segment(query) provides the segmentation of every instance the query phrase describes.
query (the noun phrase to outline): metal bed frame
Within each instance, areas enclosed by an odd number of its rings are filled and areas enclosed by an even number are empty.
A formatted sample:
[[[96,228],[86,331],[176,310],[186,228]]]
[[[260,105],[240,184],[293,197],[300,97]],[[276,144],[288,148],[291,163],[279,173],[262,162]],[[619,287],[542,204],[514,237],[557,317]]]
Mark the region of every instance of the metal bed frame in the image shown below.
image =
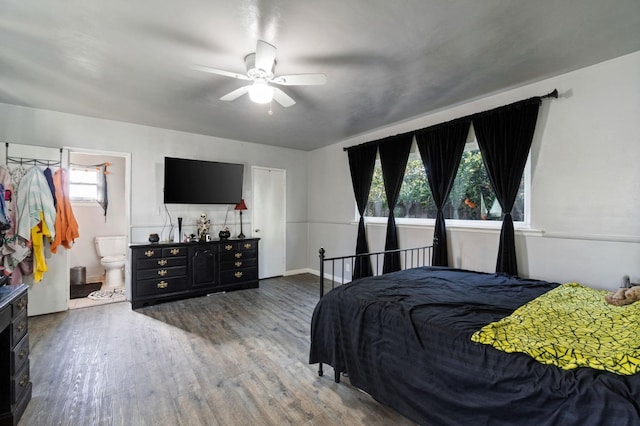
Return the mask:
[[[344,285],[350,283],[351,279],[345,278],[350,275],[355,268],[356,259],[367,260],[372,263],[372,276],[382,275],[382,263],[380,259],[384,259],[384,255],[392,253],[400,253],[401,263],[401,270],[431,265],[433,245],[414,248],[398,249],[378,252],[374,252],[329,258],[325,257],[326,252],[324,248],[319,248],[320,268],[320,287],[319,294],[321,299],[325,292],[325,277],[330,279],[331,290],[338,285]],[[334,369],[334,382],[340,383],[340,372]],[[318,373],[319,376],[323,376],[323,364],[319,362]],[[332,272],[326,277],[324,276],[329,269]],[[336,275],[336,264],[338,267],[338,275]]]

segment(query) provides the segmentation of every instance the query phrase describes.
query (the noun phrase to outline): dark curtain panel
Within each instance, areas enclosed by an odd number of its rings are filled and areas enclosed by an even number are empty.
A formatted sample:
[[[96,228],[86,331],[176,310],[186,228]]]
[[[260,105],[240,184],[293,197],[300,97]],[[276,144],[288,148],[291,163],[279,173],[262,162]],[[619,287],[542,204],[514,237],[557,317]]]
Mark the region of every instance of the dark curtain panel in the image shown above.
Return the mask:
[[[385,251],[398,249],[397,230],[393,211],[399,195],[413,138],[413,133],[394,136],[387,138],[380,142],[379,149],[385,192],[389,208],[389,212],[385,245]],[[400,253],[386,253],[384,259],[383,272],[386,273],[400,270]]]
[[[352,147],[347,150],[348,158],[354,193],[358,210],[360,216],[359,221],[356,248],[356,254],[361,254],[369,252],[366,236],[364,220],[363,216],[366,208],[374,170],[377,151],[377,144],[369,144]],[[371,264],[369,257],[357,257],[354,266],[353,279],[372,275]]]
[[[504,214],[496,268],[496,272],[504,272],[510,275],[518,275],[517,267],[513,221],[511,215],[511,211],[514,205],[534,134],[539,108],[541,102],[540,98],[534,98],[474,116],[473,123],[476,136],[492,186]]]
[[[448,255],[446,229],[443,208],[452,188],[459,165],[469,131],[470,120],[461,120],[420,130],[415,133],[416,140],[437,210],[433,241],[434,247],[432,254],[432,266],[448,266]]]

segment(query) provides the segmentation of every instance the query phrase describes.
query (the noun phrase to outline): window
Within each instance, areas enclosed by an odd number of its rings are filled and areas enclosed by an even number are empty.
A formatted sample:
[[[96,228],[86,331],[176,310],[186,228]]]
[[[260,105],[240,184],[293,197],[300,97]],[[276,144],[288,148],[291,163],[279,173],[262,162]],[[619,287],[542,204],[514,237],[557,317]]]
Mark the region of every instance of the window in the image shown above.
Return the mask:
[[[445,219],[456,221],[502,221],[502,211],[491,186],[483,161],[481,153],[476,142],[468,142],[465,148],[451,192],[444,208]],[[397,204],[394,210],[395,218],[420,218],[435,219],[437,211],[418,150],[414,148],[406,167],[404,178]],[[380,161],[377,159],[365,217],[388,217],[389,210],[384,191],[384,186]],[[528,219],[525,213],[525,204],[526,198],[525,183],[529,168],[528,162],[521,182],[519,192],[512,213],[514,222],[526,223]]]
[[[70,185],[69,192],[70,200],[75,201],[97,201],[98,189],[98,176],[99,170],[94,168],[92,169],[78,169],[72,168],[69,175]]]

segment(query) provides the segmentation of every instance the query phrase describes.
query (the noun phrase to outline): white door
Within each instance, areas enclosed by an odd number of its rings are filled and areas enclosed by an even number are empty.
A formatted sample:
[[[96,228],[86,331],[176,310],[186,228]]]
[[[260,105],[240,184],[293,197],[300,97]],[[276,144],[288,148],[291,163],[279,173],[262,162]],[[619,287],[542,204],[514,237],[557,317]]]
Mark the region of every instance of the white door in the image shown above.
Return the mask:
[[[285,170],[259,167],[252,167],[252,178],[253,202],[251,207],[252,215],[252,236],[260,238],[259,245],[259,279],[283,275],[285,271],[285,260],[286,234],[285,221],[286,181]]]
[[[69,260],[68,251],[61,246],[55,254],[51,252],[47,243],[44,252],[47,269],[40,282],[34,282],[34,275],[23,275],[23,282],[29,286],[29,293],[28,316],[34,316],[67,310],[70,289],[69,284]],[[46,163],[51,163],[50,169],[54,172],[60,167],[68,167],[68,150],[63,149],[31,145],[21,145],[12,143],[7,148],[5,152],[16,161],[19,159],[26,160],[24,168],[28,170],[31,167],[40,167],[44,169]],[[11,170],[18,165],[14,162],[10,162],[5,158],[5,162]]]

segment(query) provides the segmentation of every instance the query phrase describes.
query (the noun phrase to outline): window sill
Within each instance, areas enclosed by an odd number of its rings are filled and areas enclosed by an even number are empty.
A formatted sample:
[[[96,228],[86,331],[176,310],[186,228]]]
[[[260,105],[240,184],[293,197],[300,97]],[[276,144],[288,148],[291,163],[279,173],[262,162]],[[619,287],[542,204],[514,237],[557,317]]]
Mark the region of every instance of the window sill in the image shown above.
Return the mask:
[[[92,207],[96,206],[99,207],[99,204],[94,200],[72,200],[71,203],[72,207]]]
[[[448,231],[459,232],[498,233],[501,231],[502,221],[454,221],[445,223]],[[433,228],[435,224],[435,219],[416,219],[396,218],[396,225],[400,228],[414,228],[418,229]],[[532,236],[543,236],[544,231],[530,227],[529,225],[521,223],[514,223],[514,229],[517,234]],[[365,225],[368,226],[386,227],[387,223],[387,218],[365,218]],[[358,221],[352,221],[351,224],[357,225]]]

